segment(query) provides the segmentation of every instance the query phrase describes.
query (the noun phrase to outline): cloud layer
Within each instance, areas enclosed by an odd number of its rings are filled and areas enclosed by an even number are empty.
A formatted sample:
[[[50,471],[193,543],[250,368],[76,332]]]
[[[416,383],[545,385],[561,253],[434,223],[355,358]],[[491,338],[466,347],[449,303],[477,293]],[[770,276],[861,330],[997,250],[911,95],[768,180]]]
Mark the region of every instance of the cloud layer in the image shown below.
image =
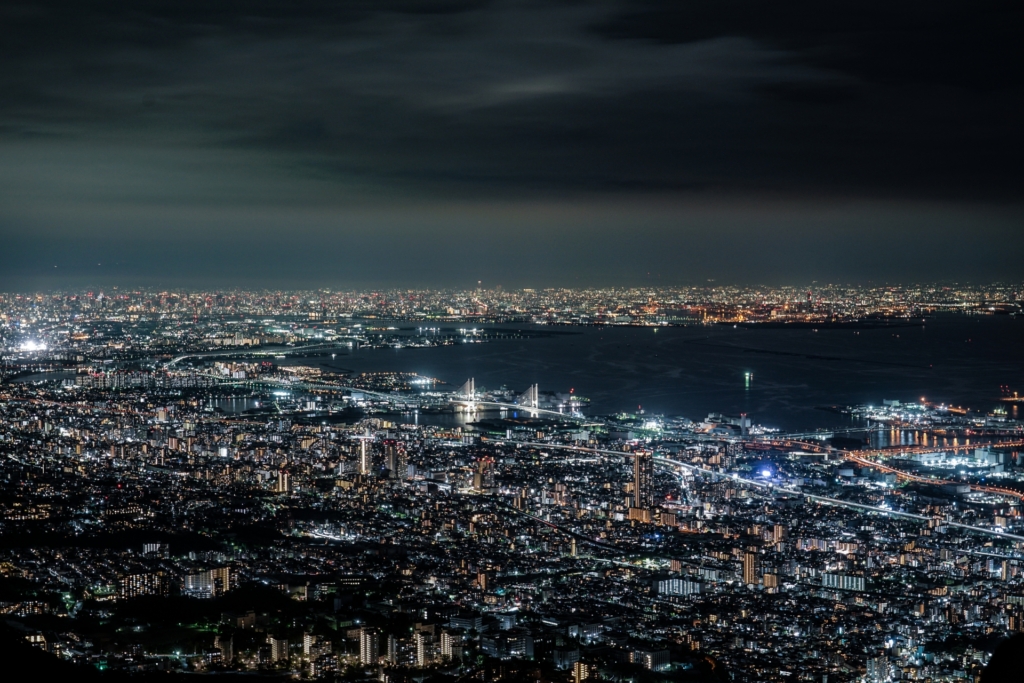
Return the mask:
[[[0,64],[0,233],[45,235],[57,250],[90,241],[145,259],[141,245],[199,224],[210,246],[245,238],[242,227],[254,214],[303,225],[305,233],[337,246],[387,219],[389,235],[433,236],[442,249],[461,239],[479,240],[482,254],[502,243],[509,264],[529,259],[529,250],[484,235],[520,202],[536,222],[564,232],[591,219],[582,208],[595,201],[624,217],[646,197],[663,207],[647,228],[651,237],[679,244],[711,205],[737,229],[752,230],[729,205],[772,197],[808,205],[795,213],[810,216],[823,201],[890,224],[920,224],[943,212],[937,201],[959,205],[940,222],[954,232],[972,225],[987,239],[1020,241],[1021,127],[1020,42],[1014,34],[1024,12],[1007,3],[787,3],[784,7],[745,0],[718,3],[662,2],[142,2],[4,4]],[[808,239],[800,227],[775,220],[790,209],[763,216],[788,249],[834,250],[856,238],[854,227]],[[991,257],[981,249],[964,251],[966,273],[980,276]],[[166,278],[210,275],[181,265],[165,273]],[[459,230],[469,214],[479,234],[469,239]],[[601,224],[598,240],[616,240],[616,226]],[[385,249],[392,243],[369,240],[366,249]],[[751,261],[722,276],[741,277]]]

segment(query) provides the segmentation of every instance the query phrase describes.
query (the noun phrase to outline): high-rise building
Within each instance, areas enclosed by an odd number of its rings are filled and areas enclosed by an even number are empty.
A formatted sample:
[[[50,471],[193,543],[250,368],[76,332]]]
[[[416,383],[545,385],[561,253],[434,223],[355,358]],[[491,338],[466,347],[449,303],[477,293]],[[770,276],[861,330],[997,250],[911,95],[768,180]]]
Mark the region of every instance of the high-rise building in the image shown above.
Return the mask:
[[[638,508],[650,509],[654,503],[653,476],[653,458],[651,452],[639,451],[634,456],[634,487],[633,491],[634,503],[633,507]]]
[[[891,677],[889,662],[883,657],[873,657],[867,659],[866,666],[866,675],[865,680],[869,683],[887,683]]]
[[[408,466],[408,454],[403,444],[393,440],[388,440],[385,444],[385,454],[386,466],[390,473],[389,477],[396,480],[403,481],[407,478]]]
[[[743,583],[747,585],[755,584],[759,583],[757,573],[757,557],[756,553],[750,552],[744,552],[742,563],[743,579]]]
[[[360,662],[364,665],[371,665],[376,664],[379,656],[379,633],[375,628],[363,627],[360,631]]]
[[[580,683],[591,678],[593,674],[592,665],[578,661],[573,664],[573,679],[574,683]]]
[[[233,640],[232,636],[221,636],[219,635],[214,637],[214,647],[220,650],[221,654],[221,661],[229,666],[234,661]]]
[[[370,475],[372,468],[372,459],[370,450],[367,445],[367,442],[370,437],[368,435],[360,438],[360,448],[361,448],[359,464],[359,474],[364,475]]]
[[[475,470],[473,474],[472,486],[476,491],[481,492],[494,486],[494,459],[489,457],[484,457],[477,461]]]
[[[186,595],[202,598],[212,598],[223,594],[232,588],[232,573],[230,567],[225,566],[208,570],[200,573],[183,576],[183,583],[182,592]]]
[[[393,634],[389,634],[387,638],[387,662],[391,665],[396,665],[398,660],[398,642]]]
[[[462,654],[462,635],[446,630],[441,632],[440,647],[440,655],[450,661],[455,660],[461,660]]]
[[[416,665],[420,667],[429,666],[433,661],[433,638],[430,634],[422,632],[416,632],[414,635],[414,640],[416,651]]]
[[[289,660],[289,644],[287,639],[269,636],[268,643],[270,647],[271,661],[276,662]]]
[[[275,489],[275,493],[286,494],[291,493],[292,489],[290,474],[287,470],[282,469],[278,471],[278,477]]]

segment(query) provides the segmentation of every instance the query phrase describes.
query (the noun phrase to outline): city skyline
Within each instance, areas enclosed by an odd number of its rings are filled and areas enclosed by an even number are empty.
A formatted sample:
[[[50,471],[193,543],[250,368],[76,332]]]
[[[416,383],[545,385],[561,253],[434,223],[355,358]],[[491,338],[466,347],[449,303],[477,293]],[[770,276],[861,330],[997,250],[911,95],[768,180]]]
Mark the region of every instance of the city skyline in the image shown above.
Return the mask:
[[[0,535],[0,661],[4,670],[99,683],[241,679],[333,683],[1001,683],[1024,639],[1024,156],[1022,4],[979,2],[580,0],[11,0],[0,4]]]

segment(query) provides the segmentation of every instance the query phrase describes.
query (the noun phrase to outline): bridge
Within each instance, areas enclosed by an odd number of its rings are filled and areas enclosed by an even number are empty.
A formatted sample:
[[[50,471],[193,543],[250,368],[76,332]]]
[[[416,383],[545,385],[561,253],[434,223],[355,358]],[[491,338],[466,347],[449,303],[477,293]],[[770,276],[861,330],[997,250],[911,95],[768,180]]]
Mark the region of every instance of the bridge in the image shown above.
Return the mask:
[[[216,350],[196,352],[181,355],[167,361],[165,367],[169,370],[180,362],[190,358],[236,357],[241,355],[260,356],[270,356],[293,355],[298,353],[324,351],[335,349],[351,348],[353,342],[365,343],[366,339],[355,336],[346,336],[341,338],[349,341],[328,342],[294,347],[289,346],[269,348],[235,348],[227,350]]]
[[[548,416],[560,419],[567,419],[595,425],[604,423],[596,422],[572,411],[565,412],[558,410],[539,408],[539,384],[532,384],[519,398],[521,403],[511,403],[494,401],[480,400],[475,389],[475,378],[470,378],[455,392],[449,396],[449,402],[454,405],[461,406],[470,411],[474,411],[482,407],[504,410],[521,411],[528,413],[531,417]]]
[[[278,380],[269,378],[249,378],[243,379],[226,377],[210,373],[196,373],[201,376],[208,377],[224,385],[247,386],[264,386],[290,390],[296,389],[313,391],[342,392],[365,394],[386,402],[399,409],[409,407],[408,397],[399,395],[376,391],[339,383],[322,381],[318,382],[301,380],[295,381]]]
[[[825,439],[832,438],[837,435],[853,434],[858,433],[867,433],[879,431],[884,431],[883,425],[877,424],[869,426],[844,428],[826,431],[774,433],[767,439]]]

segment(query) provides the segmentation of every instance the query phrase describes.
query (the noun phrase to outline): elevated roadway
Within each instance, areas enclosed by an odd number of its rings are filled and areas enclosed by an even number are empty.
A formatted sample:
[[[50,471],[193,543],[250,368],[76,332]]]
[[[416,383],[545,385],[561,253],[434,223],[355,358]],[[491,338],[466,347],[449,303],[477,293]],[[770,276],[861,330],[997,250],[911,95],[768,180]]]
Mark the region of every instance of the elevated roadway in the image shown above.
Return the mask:
[[[719,472],[669,458],[654,456],[654,462],[662,466],[684,469],[718,479],[728,479],[756,488],[776,493],[782,493],[825,504],[894,517],[906,518],[922,522],[931,522],[934,518],[918,514],[891,510],[886,508],[851,502],[824,496],[815,495],[769,482],[744,478],[736,474]],[[628,458],[633,457],[632,453],[612,450],[559,444],[550,444],[542,442],[490,439],[487,441],[512,445],[521,444],[540,449],[553,449],[592,453]],[[953,522],[942,522],[947,526],[958,528],[975,533],[1016,541],[1024,541],[1024,536],[1000,532],[985,528]]]
[[[1010,488],[977,484],[967,484],[963,482],[924,476],[904,471],[873,459],[906,455],[967,450],[973,450],[979,447],[979,443],[972,445],[959,445],[948,447],[905,447],[864,452],[851,451],[842,449],[834,449],[830,451],[862,466],[895,475],[899,480],[932,485],[968,485],[972,491],[1003,495],[1015,498],[1020,501],[1024,501],[1024,493]],[[824,450],[821,445],[791,440],[774,442],[758,441],[785,448],[802,447],[817,453]],[[1024,447],[1024,440],[988,443],[983,445],[1004,448],[1015,448]]]

